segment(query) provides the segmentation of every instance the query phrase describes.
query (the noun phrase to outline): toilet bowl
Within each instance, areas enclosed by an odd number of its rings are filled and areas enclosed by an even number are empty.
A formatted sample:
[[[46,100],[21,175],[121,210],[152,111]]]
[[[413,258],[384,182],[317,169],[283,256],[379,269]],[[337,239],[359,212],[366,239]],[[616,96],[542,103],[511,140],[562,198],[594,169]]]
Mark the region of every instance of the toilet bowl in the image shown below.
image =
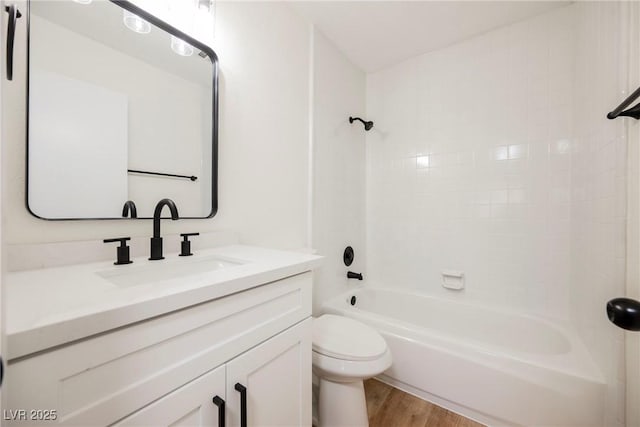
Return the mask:
[[[368,421],[363,380],[380,374],[391,366],[392,358],[386,343],[380,334],[372,328],[358,321],[345,317],[325,314],[313,320],[313,349],[312,356],[314,373],[318,376],[319,382],[318,409],[318,427],[361,426],[368,426]]]

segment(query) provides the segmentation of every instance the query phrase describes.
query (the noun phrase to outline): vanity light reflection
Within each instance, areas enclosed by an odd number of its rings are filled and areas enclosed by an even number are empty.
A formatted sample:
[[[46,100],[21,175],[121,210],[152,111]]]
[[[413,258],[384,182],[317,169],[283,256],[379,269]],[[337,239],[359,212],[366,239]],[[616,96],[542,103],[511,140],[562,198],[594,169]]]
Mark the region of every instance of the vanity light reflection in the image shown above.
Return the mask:
[[[126,27],[137,33],[144,34],[148,34],[151,30],[151,25],[147,21],[132,13],[126,10],[123,10],[123,21]]]
[[[123,21],[126,27],[137,33],[146,34],[151,31],[151,24],[128,10],[123,10]],[[170,45],[172,50],[177,54],[185,57],[192,56],[194,52],[194,48],[189,44],[183,40],[175,36],[171,36],[171,41]],[[195,10],[192,14],[192,19],[182,18],[185,21],[193,19],[193,15],[197,15],[196,19],[204,22],[211,12],[213,2],[210,0],[197,0]],[[89,4],[93,0],[73,0],[82,4]],[[178,7],[170,2],[168,2],[169,9]],[[185,16],[188,15],[188,11],[180,10],[181,14]],[[185,7],[181,3],[180,8]]]
[[[183,56],[191,56],[194,52],[194,48],[185,41],[174,36],[171,36],[171,49],[177,54]]]
[[[213,2],[212,0],[197,0],[197,5],[199,10],[203,12],[209,13],[210,12],[212,8]]]

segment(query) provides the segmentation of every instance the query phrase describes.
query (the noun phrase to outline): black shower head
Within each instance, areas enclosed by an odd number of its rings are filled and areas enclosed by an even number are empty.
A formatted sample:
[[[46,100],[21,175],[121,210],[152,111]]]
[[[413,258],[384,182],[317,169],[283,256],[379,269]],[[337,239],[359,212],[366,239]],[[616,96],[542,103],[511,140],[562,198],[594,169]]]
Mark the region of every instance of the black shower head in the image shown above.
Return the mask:
[[[353,123],[353,121],[357,120],[363,123],[366,132],[372,129],[374,124],[373,121],[365,121],[362,119],[358,117],[349,117],[349,122],[352,123]]]

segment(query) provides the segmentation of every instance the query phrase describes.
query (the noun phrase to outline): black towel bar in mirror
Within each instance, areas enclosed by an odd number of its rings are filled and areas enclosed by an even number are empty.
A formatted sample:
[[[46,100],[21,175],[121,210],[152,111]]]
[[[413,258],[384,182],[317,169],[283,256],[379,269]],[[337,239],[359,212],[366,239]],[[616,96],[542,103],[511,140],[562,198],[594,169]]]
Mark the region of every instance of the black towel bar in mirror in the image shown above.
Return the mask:
[[[192,181],[196,181],[198,179],[197,176],[193,176],[174,174],[155,172],[138,170],[128,169],[127,171],[130,173],[142,174],[160,176],[168,177],[183,178],[188,179]]]

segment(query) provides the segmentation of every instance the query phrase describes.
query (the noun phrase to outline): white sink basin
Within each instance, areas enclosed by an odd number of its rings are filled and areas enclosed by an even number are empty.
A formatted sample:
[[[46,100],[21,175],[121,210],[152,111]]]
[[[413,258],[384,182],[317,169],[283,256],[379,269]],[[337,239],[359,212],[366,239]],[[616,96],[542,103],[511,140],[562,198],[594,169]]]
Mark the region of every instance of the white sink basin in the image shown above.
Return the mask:
[[[123,288],[155,283],[234,267],[246,264],[240,260],[224,258],[217,256],[209,256],[200,258],[185,258],[170,260],[150,261],[144,265],[139,266],[125,265],[110,269],[96,272],[97,275],[117,286]]]

